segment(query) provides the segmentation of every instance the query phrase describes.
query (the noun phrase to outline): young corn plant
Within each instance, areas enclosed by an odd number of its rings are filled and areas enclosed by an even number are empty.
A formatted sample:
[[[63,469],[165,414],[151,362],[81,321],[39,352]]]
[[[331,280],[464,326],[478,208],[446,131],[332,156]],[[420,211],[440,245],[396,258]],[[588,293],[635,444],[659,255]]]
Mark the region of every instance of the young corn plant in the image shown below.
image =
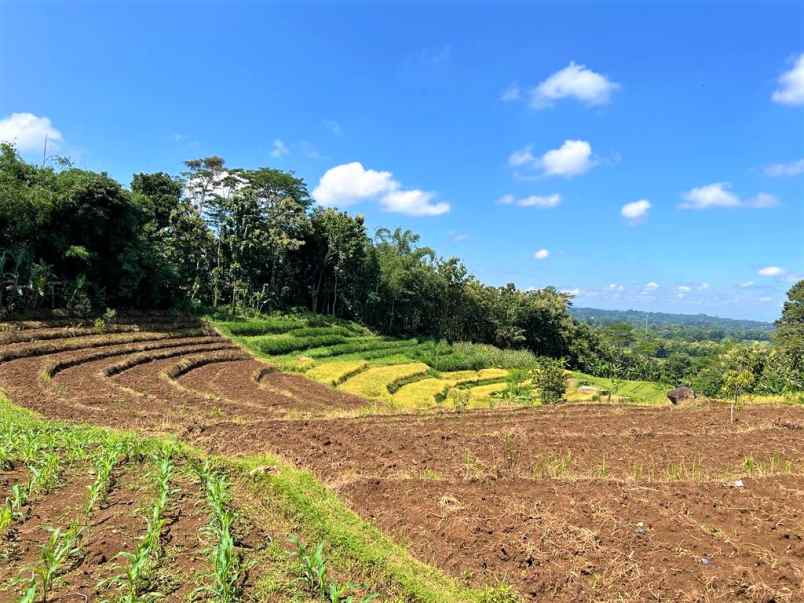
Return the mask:
[[[341,584],[334,580],[329,580],[327,562],[324,552],[324,543],[320,542],[315,548],[310,548],[299,538],[291,535],[290,541],[296,548],[295,555],[298,562],[299,580],[310,595],[331,603],[369,603],[379,597],[375,594],[370,594],[357,599],[354,593],[357,587],[350,583]]]
[[[162,453],[157,462],[157,494],[149,514],[146,518],[146,532],[133,553],[123,552],[118,555],[128,562],[125,574],[117,577],[114,581],[123,586],[125,592],[121,598],[122,603],[142,603],[160,598],[162,594],[154,592],[146,592],[150,586],[152,571],[162,554],[161,534],[165,524],[164,513],[168,505],[170,494],[170,484],[174,466],[172,460],[172,451],[168,449]]]
[[[41,593],[41,603],[47,603],[49,595],[56,580],[64,570],[64,565],[69,558],[76,556],[79,552],[77,544],[81,534],[81,529],[79,525],[74,525],[64,533],[58,528],[50,530],[51,536],[43,546],[39,562],[33,570],[30,584],[23,597],[23,601],[33,601],[37,593]]]
[[[117,464],[124,449],[123,444],[118,444],[111,446],[102,448],[95,460],[95,468],[96,478],[89,487],[89,495],[86,503],[85,510],[86,514],[90,514],[97,504],[102,504],[105,500],[111,487],[111,475],[114,468]]]
[[[214,543],[211,552],[211,558],[213,565],[212,585],[198,589],[198,592],[205,592],[221,603],[231,603],[240,600],[243,571],[240,556],[235,547],[232,531],[234,515],[229,505],[231,498],[228,480],[224,474],[213,471],[208,463],[195,465],[195,469],[204,490],[210,511],[210,522],[206,530]]]

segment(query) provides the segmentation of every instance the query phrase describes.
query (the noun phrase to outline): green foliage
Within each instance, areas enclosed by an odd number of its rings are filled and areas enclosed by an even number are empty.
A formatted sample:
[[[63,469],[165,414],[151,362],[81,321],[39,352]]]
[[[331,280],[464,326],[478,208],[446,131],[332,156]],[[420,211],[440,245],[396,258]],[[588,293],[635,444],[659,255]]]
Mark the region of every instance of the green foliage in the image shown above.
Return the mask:
[[[377,595],[365,595],[356,600],[353,592],[358,588],[351,584],[340,584],[329,577],[327,561],[324,552],[324,543],[321,542],[313,548],[308,547],[299,537],[291,536],[291,544],[296,548],[294,553],[298,564],[299,581],[303,586],[306,592],[314,597],[333,603],[368,603],[377,599]]]
[[[41,603],[47,603],[48,597],[55,581],[63,570],[67,559],[79,555],[79,550],[76,545],[81,533],[79,526],[74,526],[63,533],[60,528],[50,529],[50,536],[48,540],[42,547],[39,561],[33,570],[30,585],[23,598],[35,596],[37,589],[41,594]]]
[[[563,399],[566,392],[567,384],[567,377],[564,359],[541,358],[539,362],[539,367],[533,371],[533,382],[539,393],[539,398],[543,404],[557,404]]]
[[[209,463],[195,463],[194,468],[203,488],[210,511],[210,522],[207,529],[214,543],[210,554],[213,565],[212,585],[199,588],[197,592],[205,592],[221,603],[230,603],[239,600],[243,577],[240,554],[236,551],[232,534],[232,526],[234,519],[234,514],[230,507],[231,497],[228,478],[223,473],[214,471]]]

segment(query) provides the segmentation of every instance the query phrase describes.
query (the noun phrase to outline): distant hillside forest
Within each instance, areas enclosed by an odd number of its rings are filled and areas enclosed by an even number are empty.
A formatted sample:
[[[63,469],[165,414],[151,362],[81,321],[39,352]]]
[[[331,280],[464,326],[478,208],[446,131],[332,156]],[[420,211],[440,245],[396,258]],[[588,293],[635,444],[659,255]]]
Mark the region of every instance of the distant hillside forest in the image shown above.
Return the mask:
[[[65,159],[37,165],[24,161],[11,145],[0,145],[0,316],[23,316],[58,308],[73,316],[88,316],[110,308],[171,309],[198,313],[211,311],[243,315],[284,311],[310,311],[359,321],[381,334],[485,343],[508,349],[528,349],[537,355],[565,359],[567,366],[599,376],[694,384],[714,394],[727,391],[729,374],[739,374],[744,391],[774,392],[804,389],[802,350],[804,322],[804,281],[793,287],[771,344],[734,348],[733,344],[665,339],[620,326],[594,326],[571,315],[571,297],[551,287],[532,291],[513,286],[489,287],[474,277],[460,259],[440,257],[411,231],[381,229],[369,234],[362,216],[315,206],[304,181],[289,172],[270,168],[246,169],[229,166],[218,156],[186,161],[186,171],[178,176],[162,173],[136,173],[128,189],[105,174],[76,168]]]
[[[774,324],[758,321],[731,319],[699,314],[695,315],[629,310],[609,310],[573,307],[570,313],[577,319],[592,325],[610,325],[616,323],[624,323],[639,329],[646,329],[659,337],[695,341],[720,341],[726,338],[743,341],[769,341],[774,328]]]

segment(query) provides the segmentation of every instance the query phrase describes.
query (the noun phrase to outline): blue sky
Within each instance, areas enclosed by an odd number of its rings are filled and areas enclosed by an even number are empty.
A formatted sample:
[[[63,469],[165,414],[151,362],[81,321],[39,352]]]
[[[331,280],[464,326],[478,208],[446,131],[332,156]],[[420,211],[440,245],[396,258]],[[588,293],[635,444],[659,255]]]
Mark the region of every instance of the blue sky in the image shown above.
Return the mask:
[[[26,158],[41,158],[41,140],[48,131],[53,149],[89,169],[105,170],[126,184],[136,171],[181,172],[183,160],[218,153],[233,167],[269,166],[292,170],[305,179],[320,201],[365,214],[369,227],[400,226],[414,230],[441,255],[459,255],[480,279],[493,285],[513,282],[523,288],[551,285],[577,293],[575,305],[695,313],[771,320],[777,317],[787,289],[804,271],[804,10],[802,3],[680,4],[675,6],[562,4],[218,3],[49,3],[0,2],[0,137],[14,137]]]

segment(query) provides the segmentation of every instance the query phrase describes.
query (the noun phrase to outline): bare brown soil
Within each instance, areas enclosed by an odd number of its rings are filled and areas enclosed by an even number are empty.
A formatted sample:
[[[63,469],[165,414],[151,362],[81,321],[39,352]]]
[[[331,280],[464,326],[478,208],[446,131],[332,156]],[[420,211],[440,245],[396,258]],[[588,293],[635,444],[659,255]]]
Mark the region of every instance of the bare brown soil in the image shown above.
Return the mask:
[[[62,485],[48,495],[31,501],[27,507],[28,517],[21,523],[14,525],[8,536],[0,544],[0,553],[7,562],[0,565],[0,601],[16,601],[30,578],[32,569],[39,563],[42,546],[50,536],[49,530],[58,527],[63,531],[75,521],[82,527],[78,543],[79,554],[70,558],[63,568],[48,600],[53,602],[114,600],[123,592],[116,578],[124,575],[128,562],[120,553],[133,553],[146,530],[146,517],[154,495],[154,486],[142,466],[130,465],[115,471],[110,492],[105,502],[88,516],[83,513],[88,487],[92,480],[91,472],[72,469],[65,474]],[[163,593],[169,600],[182,601],[209,578],[209,562],[199,541],[201,528],[209,521],[198,484],[179,473],[173,481],[172,494],[166,512],[166,524],[161,537],[164,554],[153,576],[152,591]]]
[[[274,452],[310,470],[338,490],[356,511],[408,546],[419,557],[472,584],[507,581],[528,599],[551,601],[675,600],[680,601],[804,601],[804,406],[756,406],[739,410],[732,424],[728,407],[717,403],[678,407],[635,408],[612,405],[567,405],[549,408],[326,419],[334,411],[358,409],[367,402],[297,376],[274,371],[197,326],[185,325],[198,333],[159,330],[152,321],[135,333],[67,337],[4,345],[0,358],[0,385],[15,402],[53,417],[153,432],[171,432],[214,453],[233,454]],[[61,362],[51,381],[42,378],[41,372]]]

